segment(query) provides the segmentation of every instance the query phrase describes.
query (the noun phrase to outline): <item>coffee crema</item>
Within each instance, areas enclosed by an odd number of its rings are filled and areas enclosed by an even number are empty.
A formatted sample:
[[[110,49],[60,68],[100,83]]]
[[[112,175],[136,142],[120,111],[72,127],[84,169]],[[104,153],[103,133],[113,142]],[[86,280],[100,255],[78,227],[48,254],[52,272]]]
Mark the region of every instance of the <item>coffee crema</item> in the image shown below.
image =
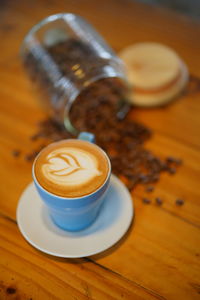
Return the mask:
[[[34,167],[35,176],[39,184],[46,190],[58,196],[74,198],[87,195],[97,190],[105,181],[108,175],[109,169],[109,163],[108,159],[102,150],[97,146],[88,142],[80,140],[70,140],[70,139],[51,144],[41,151],[36,159]]]

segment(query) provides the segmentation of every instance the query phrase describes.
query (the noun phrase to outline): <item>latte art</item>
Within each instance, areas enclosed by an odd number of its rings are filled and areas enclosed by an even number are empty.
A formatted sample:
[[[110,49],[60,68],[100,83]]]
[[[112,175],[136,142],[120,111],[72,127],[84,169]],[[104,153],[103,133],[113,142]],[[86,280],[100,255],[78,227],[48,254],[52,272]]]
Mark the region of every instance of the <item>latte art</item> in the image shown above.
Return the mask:
[[[59,196],[72,198],[87,195],[95,191],[106,181],[110,167],[108,159],[103,151],[97,146],[88,142],[79,140],[65,140],[63,141],[57,142],[50,145],[43,149],[36,159],[34,166],[34,171],[36,179],[41,186],[48,191]]]
[[[97,161],[95,157],[91,154],[83,150],[74,148],[61,148],[54,151],[49,154],[47,158],[48,163],[43,165],[42,168],[45,177],[51,181],[60,185],[68,186],[72,186],[77,185],[78,182],[81,185],[86,183],[92,179],[93,177],[100,176],[101,172],[97,168]]]

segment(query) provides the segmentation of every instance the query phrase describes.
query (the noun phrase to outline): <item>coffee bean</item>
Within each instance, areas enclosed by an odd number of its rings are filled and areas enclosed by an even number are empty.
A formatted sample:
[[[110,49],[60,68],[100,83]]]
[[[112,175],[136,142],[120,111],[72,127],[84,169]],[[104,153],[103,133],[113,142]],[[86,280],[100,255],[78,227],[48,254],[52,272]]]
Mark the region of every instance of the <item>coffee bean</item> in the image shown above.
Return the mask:
[[[178,158],[175,158],[170,156],[166,158],[167,163],[173,163],[177,165],[181,165],[182,164],[182,160]]]
[[[16,158],[20,156],[21,152],[20,150],[13,150],[12,153],[13,156],[16,157]]]
[[[163,204],[163,200],[161,198],[157,197],[156,196],[155,201],[157,205],[162,205]]]
[[[142,201],[144,204],[150,204],[151,202],[151,200],[147,198],[143,198]]]
[[[141,174],[139,176],[139,180],[143,183],[148,183],[149,181],[149,177],[147,175]]]
[[[12,287],[8,287],[6,290],[7,294],[15,294],[16,292],[16,288]]]
[[[175,158],[171,156],[170,156],[166,158],[166,162],[169,163],[174,163]]]
[[[168,168],[168,170],[167,170],[169,174],[173,175],[174,174],[176,173],[176,169],[171,167],[172,168]]]
[[[33,155],[33,153],[30,153],[25,155],[25,160],[28,161],[32,161],[36,155]]]
[[[147,186],[145,190],[147,192],[152,192],[154,189],[154,187],[152,186]]]
[[[29,138],[33,141],[36,141],[40,136],[38,133],[33,135]]]
[[[184,205],[184,200],[179,198],[177,199],[176,199],[175,203],[177,206],[181,206]]]

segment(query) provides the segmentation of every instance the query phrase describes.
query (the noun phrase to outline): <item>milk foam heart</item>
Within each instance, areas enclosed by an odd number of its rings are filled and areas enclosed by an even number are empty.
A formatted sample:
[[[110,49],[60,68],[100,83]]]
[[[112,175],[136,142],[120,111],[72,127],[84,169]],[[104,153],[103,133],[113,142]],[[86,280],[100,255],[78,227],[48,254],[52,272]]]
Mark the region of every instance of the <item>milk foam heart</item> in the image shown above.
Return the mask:
[[[98,165],[97,160],[94,155],[85,151],[81,149],[71,148],[60,148],[50,153],[47,157],[48,162],[42,166],[42,170],[45,177],[56,184],[60,185],[69,186],[75,186],[84,184],[92,180],[95,176],[100,176],[102,172],[97,169]]]
[[[95,191],[106,181],[110,168],[110,163],[105,153],[97,146],[86,141],[69,139],[51,144],[41,151],[41,152],[36,159],[34,166],[34,171],[36,179],[41,186],[48,191],[59,196],[72,198],[87,195]]]

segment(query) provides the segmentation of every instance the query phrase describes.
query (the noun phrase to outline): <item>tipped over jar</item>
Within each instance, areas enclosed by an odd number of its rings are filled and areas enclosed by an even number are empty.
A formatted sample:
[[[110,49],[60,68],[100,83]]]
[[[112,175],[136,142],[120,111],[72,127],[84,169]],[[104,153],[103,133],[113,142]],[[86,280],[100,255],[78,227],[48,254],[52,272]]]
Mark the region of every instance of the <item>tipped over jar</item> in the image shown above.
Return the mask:
[[[88,130],[92,131],[92,127],[101,117],[112,116],[122,119],[127,110],[127,106],[126,101],[128,93],[128,85],[122,62],[115,54],[98,33],[81,17],[70,13],[62,13],[54,15],[48,17],[33,27],[24,39],[21,49],[21,55],[26,69],[40,94],[40,102],[45,108],[51,117],[60,123],[63,123],[68,131],[76,135],[80,131]]]

